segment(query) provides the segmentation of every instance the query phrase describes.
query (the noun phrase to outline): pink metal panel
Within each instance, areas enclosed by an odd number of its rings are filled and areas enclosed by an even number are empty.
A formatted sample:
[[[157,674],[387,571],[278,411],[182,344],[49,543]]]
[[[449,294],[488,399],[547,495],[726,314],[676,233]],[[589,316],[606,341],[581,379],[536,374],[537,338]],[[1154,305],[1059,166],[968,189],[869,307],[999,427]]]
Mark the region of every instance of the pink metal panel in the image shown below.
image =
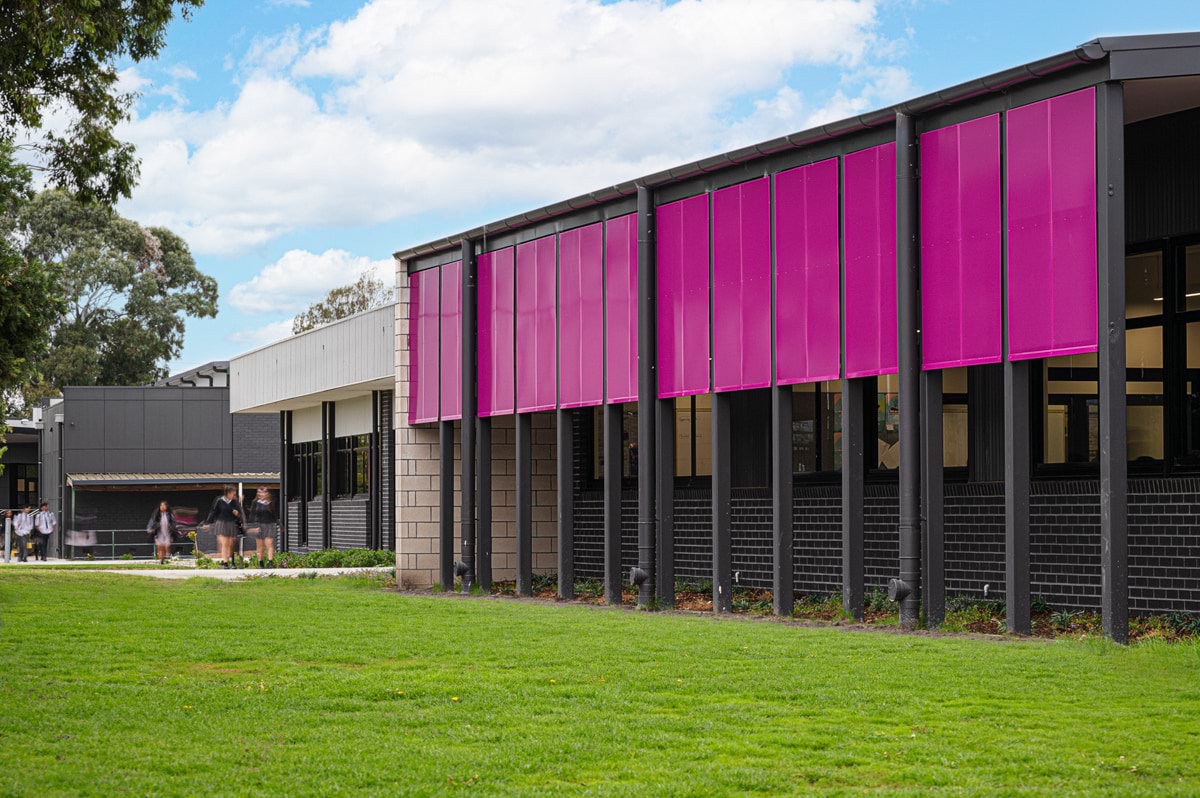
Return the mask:
[[[660,206],[657,210],[657,304],[658,396],[666,398],[706,393],[710,390],[709,359],[709,227],[708,195],[694,197]]]
[[[462,419],[462,358],[461,341],[462,307],[461,260],[440,266],[441,277],[440,338],[440,420],[445,421]]]
[[[604,295],[604,230],[600,223],[563,232],[559,239],[559,305],[561,309],[559,349],[559,404],[563,409],[602,404],[603,399]]]
[[[409,335],[409,405],[408,420],[410,424],[437,422],[439,410],[439,269],[431,269],[411,274],[410,279]]]
[[[478,276],[477,320],[478,330],[478,416],[483,417],[507,415],[514,413],[515,404],[514,359],[515,301],[513,248],[509,247],[480,255],[477,260]]]
[[[779,173],[775,178],[776,292],[776,378],[779,385],[837,379],[840,374],[840,308],[841,304],[839,254],[838,162],[835,158]]]
[[[924,133],[920,139],[921,182],[920,191],[922,325],[921,334],[923,369],[936,369],[1001,362],[1002,356],[1001,235],[999,115],[994,115]]]
[[[713,193],[713,384],[716,392],[767,387],[771,384],[771,246],[770,179],[766,177],[721,189]]]
[[[1008,350],[1011,361],[1097,351],[1098,339],[1095,89],[1090,88],[1008,111],[1006,131],[1008,207]]]
[[[844,161],[845,284],[845,374],[850,378],[874,376],[896,372],[898,355],[897,338],[896,189],[896,164],[895,143],[889,143],[846,155]]]
[[[605,273],[606,367],[606,400],[610,403],[631,402],[637,400],[638,326],[638,271],[637,222],[636,213],[606,221]]]
[[[552,235],[518,245],[516,255],[517,318],[516,323],[517,356],[516,365],[517,411],[523,413],[554,409],[556,401],[556,238]]]

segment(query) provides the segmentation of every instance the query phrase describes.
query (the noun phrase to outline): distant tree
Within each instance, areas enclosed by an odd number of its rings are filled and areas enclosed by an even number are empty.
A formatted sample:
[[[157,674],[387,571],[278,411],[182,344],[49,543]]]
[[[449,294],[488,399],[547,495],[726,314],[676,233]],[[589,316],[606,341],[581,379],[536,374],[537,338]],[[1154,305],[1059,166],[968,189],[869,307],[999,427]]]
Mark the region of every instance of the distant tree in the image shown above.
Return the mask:
[[[45,191],[24,206],[18,218],[26,260],[44,262],[57,268],[66,305],[52,320],[52,348],[36,365],[37,380],[25,388],[27,401],[58,393],[64,385],[142,385],[167,375],[166,365],[182,351],[186,319],[216,316],[218,291],[215,279],[199,271],[184,239],[162,227],[144,227],[100,205],[81,203],[63,191]]]
[[[314,328],[392,302],[393,293],[382,281],[368,273],[364,273],[352,284],[333,289],[325,298],[313,304],[294,318],[292,330],[294,335]]]
[[[15,160],[12,145],[0,140],[0,422],[8,415],[21,388],[36,377],[36,363],[47,355],[51,338],[51,324],[65,309],[57,267],[36,258],[30,258],[19,249],[19,214],[33,196],[30,169]]]
[[[139,173],[133,146],[115,137],[114,126],[128,117],[135,95],[119,91],[116,63],[123,58],[137,62],[155,58],[164,46],[166,30],[177,10],[186,19],[204,0],[0,0],[0,139],[10,142],[22,141],[21,147],[30,151],[38,168],[47,172],[49,184],[69,189],[85,200],[98,200],[108,205],[129,194]],[[47,124],[49,112],[65,117],[65,126]]]

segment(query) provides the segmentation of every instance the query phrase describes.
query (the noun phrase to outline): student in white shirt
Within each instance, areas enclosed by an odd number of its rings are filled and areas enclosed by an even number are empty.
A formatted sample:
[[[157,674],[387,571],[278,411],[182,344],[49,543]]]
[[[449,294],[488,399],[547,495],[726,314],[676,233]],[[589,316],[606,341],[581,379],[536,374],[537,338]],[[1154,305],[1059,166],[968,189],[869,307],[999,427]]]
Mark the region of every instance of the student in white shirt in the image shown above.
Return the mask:
[[[56,530],[57,524],[56,515],[49,510],[47,502],[43,501],[40,505],[39,511],[34,518],[34,554],[35,560],[39,559],[43,562],[47,560],[47,554],[50,540]]]
[[[7,513],[7,517],[12,519],[12,528],[18,550],[19,562],[27,562],[27,549],[29,537],[33,531],[34,525],[32,510],[30,504],[25,504],[20,512],[14,516],[11,511]]]

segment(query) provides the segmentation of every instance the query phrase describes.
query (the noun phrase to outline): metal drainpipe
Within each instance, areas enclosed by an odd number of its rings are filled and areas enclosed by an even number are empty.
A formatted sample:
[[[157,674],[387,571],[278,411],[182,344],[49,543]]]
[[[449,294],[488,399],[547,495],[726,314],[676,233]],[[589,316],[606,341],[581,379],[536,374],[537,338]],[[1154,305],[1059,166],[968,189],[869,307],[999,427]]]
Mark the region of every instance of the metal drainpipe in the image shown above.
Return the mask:
[[[654,575],[656,528],[655,497],[655,456],[656,378],[654,233],[655,215],[652,191],[640,184],[637,189],[638,277],[638,401],[638,566],[631,575],[631,581],[638,589],[638,608],[647,609],[652,605],[655,596]]]
[[[476,313],[477,271],[472,239],[464,239],[461,248],[462,308],[461,408],[462,412],[461,431],[461,551],[462,561],[455,565],[456,574],[461,577],[463,594],[469,593],[475,580],[475,506],[476,434],[477,398],[475,381],[476,375]]]
[[[899,498],[899,579],[889,584],[889,595],[900,604],[900,626],[911,631],[919,624],[921,563],[920,489],[919,312],[919,296],[917,206],[918,157],[915,118],[903,113],[896,113],[897,195],[897,232],[900,447]]]

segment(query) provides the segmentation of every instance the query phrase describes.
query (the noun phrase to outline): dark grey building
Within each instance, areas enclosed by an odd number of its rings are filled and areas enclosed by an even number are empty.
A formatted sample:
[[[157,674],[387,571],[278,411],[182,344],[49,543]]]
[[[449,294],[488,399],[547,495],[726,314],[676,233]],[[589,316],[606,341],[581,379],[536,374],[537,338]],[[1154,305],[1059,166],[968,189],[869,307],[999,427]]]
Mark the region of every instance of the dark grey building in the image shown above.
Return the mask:
[[[255,416],[234,417],[229,413],[228,364],[212,364],[149,387],[67,387],[61,398],[42,411],[41,490],[59,516],[61,533],[51,549],[65,556],[120,556],[127,552],[139,557],[150,553],[150,542],[145,533],[146,522],[159,501],[166,500],[176,507],[182,524],[191,525],[204,518],[210,502],[226,482],[277,485],[280,460],[279,419]]]
[[[0,456],[0,466],[3,472],[0,476],[0,510],[18,508],[24,503],[37,504],[40,494],[38,443],[38,431],[34,421],[26,419],[9,419],[5,423],[9,430],[2,445],[6,449]]]

